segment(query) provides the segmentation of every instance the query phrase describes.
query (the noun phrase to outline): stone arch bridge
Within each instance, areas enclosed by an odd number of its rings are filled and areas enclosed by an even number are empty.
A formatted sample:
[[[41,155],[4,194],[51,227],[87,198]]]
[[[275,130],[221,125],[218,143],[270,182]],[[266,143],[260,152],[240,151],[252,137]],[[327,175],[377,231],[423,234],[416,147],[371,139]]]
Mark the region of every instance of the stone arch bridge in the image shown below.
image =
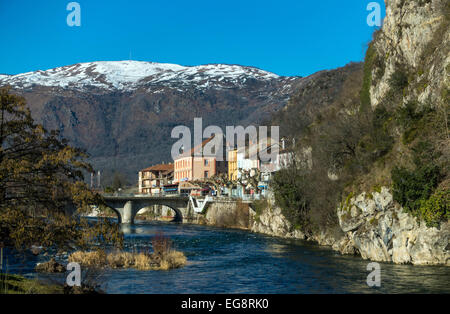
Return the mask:
[[[173,210],[176,214],[175,221],[181,222],[185,219],[194,215],[194,214],[189,205],[189,197],[185,196],[165,196],[151,197],[131,196],[127,197],[123,196],[104,196],[104,198],[106,205],[116,212],[119,222],[123,224],[134,224],[134,219],[139,211],[147,207],[150,207],[154,205],[161,205],[166,206]]]

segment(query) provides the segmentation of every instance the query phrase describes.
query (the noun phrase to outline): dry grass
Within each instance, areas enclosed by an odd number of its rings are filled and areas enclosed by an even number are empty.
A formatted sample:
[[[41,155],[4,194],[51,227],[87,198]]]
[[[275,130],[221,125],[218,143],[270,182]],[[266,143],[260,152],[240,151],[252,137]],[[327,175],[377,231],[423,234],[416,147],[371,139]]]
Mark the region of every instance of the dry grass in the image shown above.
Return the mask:
[[[116,251],[118,252],[110,253],[107,256],[107,264],[112,268],[128,268],[132,267],[135,263],[135,258],[133,254],[128,252]]]
[[[79,251],[75,252],[69,256],[69,262],[75,262],[80,264],[81,265],[91,267],[102,267],[107,265],[107,257],[106,253],[102,250],[96,250],[98,251],[93,251],[89,252]]]
[[[164,257],[166,258],[162,260],[167,262],[169,266],[169,269],[179,268],[187,264],[187,259],[185,255],[181,252],[173,250],[172,250]]]
[[[142,252],[138,253],[133,253],[118,251],[110,253],[106,255],[100,254],[97,251],[93,252],[88,252],[78,251],[70,255],[69,262],[76,262],[83,266],[94,267],[105,267],[107,266],[114,269],[125,268],[133,268],[144,271],[151,270],[167,270],[179,268],[187,264],[187,259],[183,253],[175,250],[171,250],[161,255],[156,253],[150,254]]]
[[[69,262],[76,262],[83,266],[94,267],[105,267],[107,266],[114,269],[123,268],[133,268],[144,271],[151,270],[168,270],[182,267],[187,264],[187,259],[183,253],[172,249],[172,241],[160,231],[153,237],[152,242],[153,252],[124,252],[119,250],[106,254],[103,250],[99,250],[90,252],[79,251],[75,252],[69,256]]]
[[[134,255],[134,267],[139,270],[147,270],[156,269],[153,267],[157,265],[155,263],[152,259],[151,256],[144,253],[139,253]]]

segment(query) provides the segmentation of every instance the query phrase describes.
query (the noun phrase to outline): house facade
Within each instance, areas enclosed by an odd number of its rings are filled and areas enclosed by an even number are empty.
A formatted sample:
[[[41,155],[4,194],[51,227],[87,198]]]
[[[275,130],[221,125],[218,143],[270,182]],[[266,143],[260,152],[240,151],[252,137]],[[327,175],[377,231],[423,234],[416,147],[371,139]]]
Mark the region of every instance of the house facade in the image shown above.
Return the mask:
[[[174,164],[170,163],[171,164],[163,164],[155,165],[151,167],[144,169],[139,172],[139,180],[138,185],[139,189],[139,193],[144,194],[161,194],[164,185],[172,183],[173,179],[174,171]]]
[[[254,144],[250,143],[250,145],[244,149],[238,150],[236,155],[237,159],[237,170],[238,168],[237,178],[241,178],[241,171],[247,171],[256,170],[254,169],[260,170],[260,165],[261,163],[258,156],[258,144]]]
[[[238,176],[238,172],[237,155],[238,151],[237,149],[233,149],[228,151],[228,178],[230,181],[234,181],[237,180]]]
[[[228,163],[224,157],[220,158],[216,155],[201,154],[197,157],[197,152],[202,152],[205,145],[211,141],[215,137],[211,137],[202,142],[199,146],[195,147],[188,152],[181,154],[174,162],[174,183],[181,182],[203,180],[206,178],[210,178],[218,174],[223,173],[227,174],[228,170]],[[224,146],[223,151],[225,154],[226,150]]]

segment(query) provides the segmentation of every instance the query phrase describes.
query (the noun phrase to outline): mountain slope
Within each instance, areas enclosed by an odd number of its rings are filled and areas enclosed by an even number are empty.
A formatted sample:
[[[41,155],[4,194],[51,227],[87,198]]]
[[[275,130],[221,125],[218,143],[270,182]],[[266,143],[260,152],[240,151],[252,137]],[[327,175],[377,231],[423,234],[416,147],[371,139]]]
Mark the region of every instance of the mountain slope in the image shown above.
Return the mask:
[[[86,89],[95,87],[107,90],[114,89],[125,91],[131,91],[140,88],[146,88],[148,92],[159,92],[153,88],[162,85],[174,87],[181,87],[196,84],[197,88],[204,89],[209,87],[222,88],[229,88],[237,85],[242,86],[246,81],[251,79],[264,80],[278,79],[278,75],[254,68],[235,65],[216,64],[187,67],[173,64],[133,61],[114,61],[110,62],[94,62],[77,64],[43,71],[32,72],[6,77],[8,83],[16,87],[27,88],[37,85],[51,87]]]
[[[257,123],[268,117],[276,111],[285,106],[292,92],[303,79],[296,77],[283,77],[251,67],[218,64],[187,67],[177,65],[132,61],[94,62],[74,65],[43,71],[38,71],[10,76],[0,76],[0,86],[10,85],[13,92],[26,98],[35,119],[49,129],[57,129],[75,145],[86,149],[91,156],[90,161],[96,169],[101,170],[107,175],[115,170],[126,174],[129,182],[134,182],[137,171],[153,163],[170,160],[171,145],[176,141],[170,137],[172,128],[178,125],[191,126],[195,117],[202,117],[204,126],[217,125],[223,128],[227,125],[247,125]]]
[[[359,94],[362,77],[363,63],[351,63],[343,67],[331,70],[322,71],[318,72],[299,82],[287,105],[272,116],[270,120],[270,124],[280,126],[280,131],[282,136],[286,136],[291,138],[301,136],[304,131],[314,120],[317,115],[322,111],[334,107],[338,107],[344,103],[348,105],[355,101],[355,95]]]

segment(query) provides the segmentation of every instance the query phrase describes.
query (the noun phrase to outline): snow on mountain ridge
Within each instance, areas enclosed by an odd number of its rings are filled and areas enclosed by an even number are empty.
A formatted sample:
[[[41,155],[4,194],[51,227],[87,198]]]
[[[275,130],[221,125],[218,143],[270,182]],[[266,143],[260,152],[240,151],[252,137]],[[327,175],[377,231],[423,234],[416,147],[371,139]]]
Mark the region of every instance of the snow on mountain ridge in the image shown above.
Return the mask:
[[[63,88],[72,87],[82,88],[88,86],[93,86],[101,88],[110,88],[131,90],[148,83],[155,84],[159,83],[166,84],[196,84],[202,87],[210,87],[210,82],[217,83],[227,79],[237,84],[244,82],[249,78],[266,79],[277,79],[278,75],[255,68],[235,65],[214,64],[189,67],[173,64],[145,62],[141,61],[101,61],[97,62],[82,63],[41,71],[30,72],[11,76],[0,76],[0,85],[7,83],[14,86],[30,87],[34,84],[52,87],[59,87]]]

